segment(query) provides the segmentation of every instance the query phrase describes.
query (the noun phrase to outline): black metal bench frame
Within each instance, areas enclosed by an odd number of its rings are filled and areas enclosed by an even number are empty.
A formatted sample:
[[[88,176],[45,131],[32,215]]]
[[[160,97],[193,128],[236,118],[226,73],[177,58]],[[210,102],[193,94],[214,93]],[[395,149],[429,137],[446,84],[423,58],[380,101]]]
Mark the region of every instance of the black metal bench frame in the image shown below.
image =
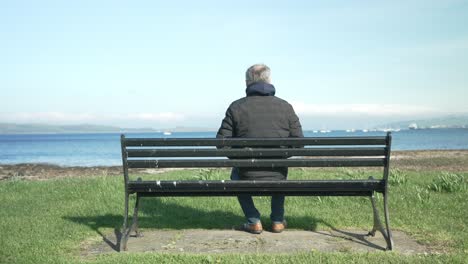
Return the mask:
[[[120,242],[120,251],[127,251],[127,242],[132,231],[139,237],[138,220],[140,197],[185,196],[236,196],[240,194],[247,194],[255,196],[268,196],[276,194],[291,196],[365,196],[370,197],[373,210],[373,227],[368,235],[374,236],[376,231],[380,231],[387,242],[387,250],[392,250],[394,245],[390,228],[388,206],[388,182],[392,135],[388,132],[386,136],[358,137],[319,137],[297,138],[235,138],[223,139],[201,138],[127,138],[121,134],[121,142],[125,191],[125,203],[124,220]],[[206,180],[146,181],[129,179],[129,168],[210,168],[233,167],[383,167],[383,177],[379,180],[371,176],[366,180],[295,180],[273,181],[236,181],[224,180],[218,181]],[[385,228],[381,221],[376,203],[375,193],[382,193],[384,210]],[[129,199],[132,194],[136,195],[132,222],[129,226]]]

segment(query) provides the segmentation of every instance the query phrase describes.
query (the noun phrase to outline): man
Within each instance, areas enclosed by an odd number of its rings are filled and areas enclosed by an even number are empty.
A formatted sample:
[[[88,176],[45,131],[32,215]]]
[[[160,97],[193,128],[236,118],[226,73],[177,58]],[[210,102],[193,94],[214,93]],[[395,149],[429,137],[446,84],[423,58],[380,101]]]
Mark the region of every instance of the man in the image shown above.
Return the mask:
[[[275,87],[271,84],[270,73],[270,68],[263,64],[255,64],[246,70],[246,97],[240,99],[233,102],[228,109],[217,134],[217,138],[241,137],[250,138],[256,137],[261,138],[268,138],[303,137],[302,128],[299,119],[295,113],[293,107],[287,102],[275,96]],[[233,168],[231,174],[231,180],[284,180],[287,178],[288,168],[284,167],[282,168]],[[248,222],[241,227],[245,231],[256,234],[262,233],[263,229],[260,219],[260,213],[255,207],[252,197],[247,195],[241,195],[237,197]],[[272,196],[271,205],[271,210],[272,232],[278,233],[283,231],[287,225],[284,219],[284,203],[285,197],[281,195]]]

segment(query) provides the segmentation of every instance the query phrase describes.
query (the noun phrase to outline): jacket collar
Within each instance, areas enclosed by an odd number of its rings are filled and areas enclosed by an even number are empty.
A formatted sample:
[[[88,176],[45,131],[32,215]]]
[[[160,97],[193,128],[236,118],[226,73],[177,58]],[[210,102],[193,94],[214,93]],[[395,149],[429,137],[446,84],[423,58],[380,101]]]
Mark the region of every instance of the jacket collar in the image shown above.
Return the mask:
[[[275,87],[271,84],[270,84],[263,82],[257,82],[249,85],[246,89],[246,95],[249,96],[253,96],[257,95],[264,96],[271,96],[275,95],[276,89],[275,91]]]

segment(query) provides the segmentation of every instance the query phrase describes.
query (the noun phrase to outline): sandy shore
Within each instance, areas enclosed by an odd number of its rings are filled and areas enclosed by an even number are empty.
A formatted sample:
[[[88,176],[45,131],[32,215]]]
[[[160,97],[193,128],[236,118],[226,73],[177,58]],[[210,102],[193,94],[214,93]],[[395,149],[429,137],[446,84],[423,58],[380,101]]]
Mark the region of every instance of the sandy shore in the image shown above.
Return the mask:
[[[431,171],[446,171],[457,172],[468,171],[468,150],[425,150],[423,151],[395,151],[392,153],[391,168],[396,168],[406,170]],[[0,180],[12,178],[35,180],[40,180],[52,178],[57,178],[83,176],[115,175],[122,176],[122,166],[116,166],[79,167],[66,167],[48,164],[16,164],[14,165],[0,165]],[[142,169],[133,172],[140,173],[146,173],[150,174],[161,173],[169,169]]]

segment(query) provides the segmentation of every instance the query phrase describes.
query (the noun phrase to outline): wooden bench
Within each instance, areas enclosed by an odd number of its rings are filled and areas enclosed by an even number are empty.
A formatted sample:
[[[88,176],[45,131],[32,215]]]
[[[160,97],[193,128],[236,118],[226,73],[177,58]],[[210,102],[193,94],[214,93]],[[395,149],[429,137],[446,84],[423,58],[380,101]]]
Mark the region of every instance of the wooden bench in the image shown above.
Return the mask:
[[[127,138],[121,134],[121,142],[125,188],[125,205],[124,220],[120,245],[120,250],[127,250],[127,239],[133,231],[139,237],[138,222],[139,201],[141,197],[182,196],[235,196],[242,194],[257,196],[268,196],[276,194],[291,196],[370,196],[374,216],[373,227],[369,234],[374,236],[376,231],[380,231],[386,241],[388,251],[393,249],[392,235],[389,224],[388,201],[388,182],[391,145],[391,133],[385,136],[359,137],[317,137],[295,138],[233,138],[225,139],[203,138]],[[269,181],[193,180],[157,181],[129,180],[128,168],[220,168],[222,167],[352,167],[382,167],[383,177],[376,179],[372,177],[360,180],[297,180]],[[383,194],[385,229],[380,219],[375,197],[375,192]],[[136,195],[132,224],[129,225],[129,195]]]

